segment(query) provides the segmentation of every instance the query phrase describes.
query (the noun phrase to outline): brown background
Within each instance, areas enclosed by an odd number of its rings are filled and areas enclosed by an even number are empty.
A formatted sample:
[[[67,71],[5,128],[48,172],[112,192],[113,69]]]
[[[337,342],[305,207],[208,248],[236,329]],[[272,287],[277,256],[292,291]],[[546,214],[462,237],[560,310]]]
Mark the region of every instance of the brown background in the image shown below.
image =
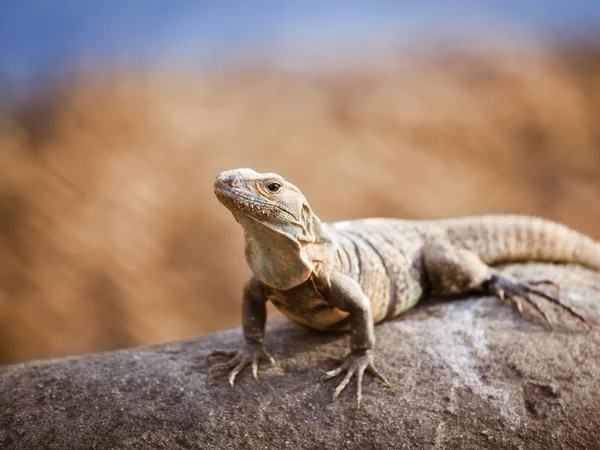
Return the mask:
[[[600,239],[600,44],[552,45],[471,50],[458,47],[407,55],[397,53],[340,67],[300,72],[272,64],[238,67],[211,73],[119,72],[108,70],[89,77],[64,80],[48,88],[27,104],[13,107],[0,118],[0,363],[57,355],[79,353],[187,338],[238,325],[241,286],[248,273],[243,257],[241,229],[212,195],[212,182],[219,171],[239,167],[278,172],[301,188],[322,220],[370,216],[429,218],[487,212],[509,211],[547,216]]]

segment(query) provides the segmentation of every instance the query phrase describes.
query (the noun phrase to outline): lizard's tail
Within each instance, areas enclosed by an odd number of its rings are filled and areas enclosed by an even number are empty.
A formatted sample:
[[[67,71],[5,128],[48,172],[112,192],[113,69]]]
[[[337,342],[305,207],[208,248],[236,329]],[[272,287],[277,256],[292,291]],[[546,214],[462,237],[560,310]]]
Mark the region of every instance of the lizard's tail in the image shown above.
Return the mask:
[[[482,260],[488,264],[516,261],[535,261],[577,263],[592,269],[600,271],[600,244],[589,237],[556,222],[535,217],[512,215],[489,215],[476,218],[453,219],[449,220],[446,227],[449,239],[456,246],[472,250],[479,255]]]

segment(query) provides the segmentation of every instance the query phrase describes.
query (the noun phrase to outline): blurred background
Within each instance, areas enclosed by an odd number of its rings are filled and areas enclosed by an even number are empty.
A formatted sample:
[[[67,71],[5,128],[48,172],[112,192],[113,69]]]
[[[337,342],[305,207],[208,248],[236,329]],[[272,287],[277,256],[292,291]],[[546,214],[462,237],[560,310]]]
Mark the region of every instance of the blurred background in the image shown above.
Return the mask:
[[[240,167],[279,173],[301,188],[323,221],[366,216],[429,218],[489,212],[514,212],[549,216],[600,240],[600,2],[594,1],[343,1],[106,1],[100,2],[3,0],[0,7],[0,363],[180,340],[239,325],[242,286],[249,273],[244,261],[241,229],[212,195],[212,182],[219,171]],[[270,320],[283,320],[271,310]]]

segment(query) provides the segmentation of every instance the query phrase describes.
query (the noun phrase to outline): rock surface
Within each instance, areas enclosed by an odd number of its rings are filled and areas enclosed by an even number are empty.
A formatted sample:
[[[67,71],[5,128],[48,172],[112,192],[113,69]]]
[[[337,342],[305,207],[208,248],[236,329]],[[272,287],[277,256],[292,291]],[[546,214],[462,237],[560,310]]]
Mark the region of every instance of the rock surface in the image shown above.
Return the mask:
[[[233,330],[190,341],[77,357],[32,362],[0,368],[0,447],[4,449],[59,449],[92,448],[107,449],[184,448],[221,449],[230,448],[275,449],[392,448],[600,448],[600,275],[579,267],[530,264],[503,268],[518,277],[552,278],[562,284],[562,298],[591,320],[594,329],[589,333],[567,315],[546,305],[560,323],[552,334],[539,319],[523,318],[492,297],[474,297],[449,301],[427,300],[399,319],[376,327],[377,344],[376,363],[394,387],[387,391],[366,376],[361,409],[355,408],[353,381],[336,402],[330,404],[333,382],[321,385],[317,381],[326,367],[323,363],[327,355],[344,355],[348,344],[346,335],[319,333],[286,323],[267,328],[267,344],[278,363],[277,367],[261,367],[259,384],[246,372],[232,390],[223,375],[207,381],[205,356],[212,348],[237,348],[242,342],[241,330]]]

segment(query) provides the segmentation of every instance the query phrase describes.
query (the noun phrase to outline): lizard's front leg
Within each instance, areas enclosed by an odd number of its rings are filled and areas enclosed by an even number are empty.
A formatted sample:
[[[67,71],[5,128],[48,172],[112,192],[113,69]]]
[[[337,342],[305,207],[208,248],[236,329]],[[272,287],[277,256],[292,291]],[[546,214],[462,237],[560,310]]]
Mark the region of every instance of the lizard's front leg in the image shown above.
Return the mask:
[[[333,402],[347,385],[354,375],[357,379],[357,399],[359,407],[361,401],[363,376],[365,371],[381,381],[383,385],[389,388],[389,383],[375,367],[373,357],[373,349],[375,341],[374,332],[374,323],[371,311],[371,303],[356,281],[340,273],[334,273],[324,286],[318,286],[325,295],[326,300],[334,306],[349,313],[348,317],[351,330],[351,352],[342,360],[337,360],[342,364],[337,368],[328,372],[322,377],[321,383],[345,373],[344,378],[334,391],[332,400]]]
[[[244,287],[242,314],[243,330],[246,342],[245,347],[238,351],[216,350],[211,352],[207,357],[207,359],[217,356],[223,356],[230,357],[230,361],[223,363],[214,365],[209,369],[208,376],[209,378],[215,370],[231,370],[229,374],[229,382],[233,388],[236,377],[249,365],[251,365],[254,378],[258,381],[258,362],[262,359],[274,366],[275,362],[266,350],[264,344],[264,336],[266,319],[267,315],[266,310],[266,299],[262,287],[256,278],[252,278]]]

